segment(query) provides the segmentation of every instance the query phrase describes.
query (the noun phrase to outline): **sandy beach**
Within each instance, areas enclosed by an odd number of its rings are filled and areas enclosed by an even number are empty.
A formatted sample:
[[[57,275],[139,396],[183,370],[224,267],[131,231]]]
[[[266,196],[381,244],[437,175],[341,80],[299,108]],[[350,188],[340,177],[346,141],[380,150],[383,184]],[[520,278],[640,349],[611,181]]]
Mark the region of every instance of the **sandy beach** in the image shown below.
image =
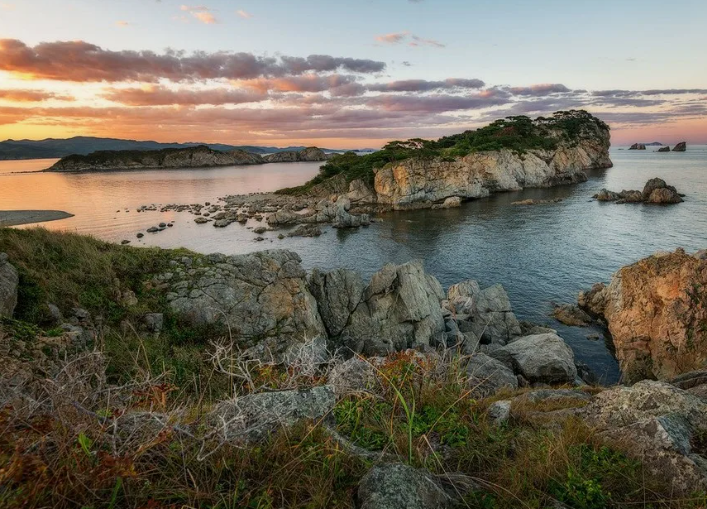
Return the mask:
[[[53,221],[72,217],[74,215],[63,211],[51,210],[13,210],[11,211],[0,211],[0,227],[12,226]]]

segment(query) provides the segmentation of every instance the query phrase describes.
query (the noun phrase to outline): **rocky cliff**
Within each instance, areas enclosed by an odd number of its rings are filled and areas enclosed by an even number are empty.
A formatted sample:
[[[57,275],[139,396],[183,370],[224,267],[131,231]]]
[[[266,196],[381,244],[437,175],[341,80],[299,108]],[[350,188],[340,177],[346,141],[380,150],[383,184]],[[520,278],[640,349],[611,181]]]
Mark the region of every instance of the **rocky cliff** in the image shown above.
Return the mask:
[[[606,320],[625,379],[632,381],[648,378],[668,379],[685,372],[702,367],[707,359],[707,263],[702,252],[691,256],[680,249],[673,253],[657,254],[621,269],[613,277],[609,285],[597,284],[590,291],[580,293],[579,306]]]
[[[326,161],[328,157],[324,151],[316,147],[309,147],[299,151],[286,151],[270,154],[263,157],[264,161],[269,163],[284,162],[315,162]]]
[[[307,148],[301,151],[290,151],[272,154],[265,157],[239,149],[224,152],[203,146],[176,149],[172,148],[150,151],[129,150],[121,151],[101,151],[92,153],[88,155],[72,155],[63,158],[46,171],[56,172],[76,172],[117,170],[198,168],[237,165],[249,165],[279,162],[325,161],[327,156],[321,149],[314,147]]]
[[[548,136],[559,140],[557,148],[551,150],[543,149],[532,149],[522,152],[509,149],[475,152],[463,157],[450,158],[438,157],[430,160],[420,159],[411,159],[387,165],[375,173],[374,186],[378,203],[391,205],[395,209],[431,207],[451,197],[470,199],[485,197],[496,192],[520,190],[529,187],[549,187],[587,181],[586,170],[612,167],[608,152],[610,142],[609,131],[598,127],[571,141],[564,140],[559,133],[551,131]]]

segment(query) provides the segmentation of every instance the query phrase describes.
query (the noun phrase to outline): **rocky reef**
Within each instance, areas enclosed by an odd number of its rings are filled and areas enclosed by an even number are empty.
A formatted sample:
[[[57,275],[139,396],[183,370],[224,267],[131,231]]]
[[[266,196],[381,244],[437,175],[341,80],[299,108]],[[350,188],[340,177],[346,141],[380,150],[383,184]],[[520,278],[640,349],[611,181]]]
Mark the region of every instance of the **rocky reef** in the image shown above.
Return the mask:
[[[148,151],[131,150],[115,151],[100,151],[85,155],[70,155],[61,159],[46,171],[55,172],[79,172],[119,170],[198,168],[237,165],[253,165],[274,162],[320,161],[326,160],[327,156],[322,150],[315,147],[310,147],[300,151],[289,151],[263,156],[238,149],[224,152],[202,145],[197,147],[179,148],[171,148]]]
[[[684,201],[681,194],[677,191],[675,187],[669,185],[663,180],[659,178],[653,178],[646,183],[642,191],[634,190],[624,190],[620,192],[615,192],[604,189],[592,197],[601,202],[614,202],[619,204],[630,203],[665,204],[672,204],[681,203]]]
[[[588,312],[605,320],[608,326],[625,379],[631,381],[649,378],[667,380],[691,370],[701,368],[707,359],[707,291],[707,260],[704,251],[691,256],[680,249],[672,253],[660,253],[623,268],[616,273],[608,285],[597,284],[589,291],[580,293],[579,305]]]

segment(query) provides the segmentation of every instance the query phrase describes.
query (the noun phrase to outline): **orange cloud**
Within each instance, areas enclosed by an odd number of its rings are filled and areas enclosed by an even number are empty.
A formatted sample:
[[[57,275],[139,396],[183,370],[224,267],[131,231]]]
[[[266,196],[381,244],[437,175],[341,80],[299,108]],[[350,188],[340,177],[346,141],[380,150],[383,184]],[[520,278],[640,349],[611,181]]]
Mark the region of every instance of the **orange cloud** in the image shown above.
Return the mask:
[[[50,92],[37,90],[15,89],[7,89],[5,90],[0,90],[0,99],[12,102],[39,102],[51,99],[54,99],[64,101],[72,101],[75,99],[71,96],[61,95]]]
[[[201,22],[205,24],[213,24],[217,23],[217,20],[208,7],[204,6],[192,6],[182,5],[180,8],[181,10],[189,13],[195,18]]]

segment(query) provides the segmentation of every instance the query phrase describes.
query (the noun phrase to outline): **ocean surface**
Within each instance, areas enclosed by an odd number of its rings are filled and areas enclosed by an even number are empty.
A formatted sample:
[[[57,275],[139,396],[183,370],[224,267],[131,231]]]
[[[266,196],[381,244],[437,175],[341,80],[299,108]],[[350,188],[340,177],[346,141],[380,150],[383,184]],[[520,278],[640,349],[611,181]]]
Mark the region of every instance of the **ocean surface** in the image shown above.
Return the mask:
[[[612,147],[613,169],[591,172],[589,182],[577,185],[502,194],[466,203],[459,209],[390,213],[382,216],[383,222],[355,231],[338,231],[327,227],[322,237],[277,239],[278,232],[266,232],[264,242],[255,242],[251,227],[262,224],[253,221],[244,226],[235,223],[224,229],[195,224],[190,213],[134,212],[138,206],[152,204],[216,202],[218,198],[230,194],[265,192],[302,183],[316,174],[320,163],[290,163],[209,169],[71,174],[24,173],[49,167],[55,160],[0,161],[0,210],[29,209],[59,209],[76,215],[72,218],[43,224],[45,228],[80,232],[115,242],[127,239],[134,245],[188,248],[200,252],[245,253],[264,249],[285,248],[298,252],[306,268],[350,267],[368,277],[388,262],[399,263],[422,258],[427,271],[435,275],[445,287],[466,279],[476,279],[483,285],[504,284],[518,317],[555,327],[572,347],[578,360],[587,363],[608,383],[618,380],[618,367],[605,341],[587,338],[599,329],[565,327],[549,317],[553,303],[574,303],[578,292],[600,281],[608,281],[615,270],[660,250],[673,250],[680,246],[691,252],[707,247],[707,146],[691,146],[686,153],[656,153],[653,146],[644,152]],[[613,190],[641,189],[647,180],[659,176],[685,194],[685,203],[673,206],[597,203],[590,197],[603,187]],[[156,234],[148,234],[139,242],[135,233],[164,221],[173,221],[176,226]],[[530,206],[513,206],[510,202],[526,199],[563,198],[559,203]]]

